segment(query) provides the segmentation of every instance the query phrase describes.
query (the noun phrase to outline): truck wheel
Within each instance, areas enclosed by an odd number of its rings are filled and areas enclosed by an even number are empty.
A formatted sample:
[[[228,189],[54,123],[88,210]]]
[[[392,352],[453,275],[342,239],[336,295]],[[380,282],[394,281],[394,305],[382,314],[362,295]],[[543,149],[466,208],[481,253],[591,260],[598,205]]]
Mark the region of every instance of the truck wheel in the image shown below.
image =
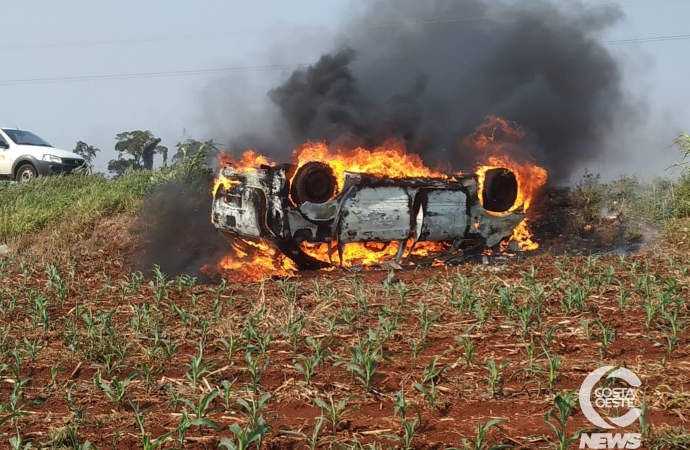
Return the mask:
[[[28,182],[37,177],[37,172],[34,166],[29,163],[21,165],[17,171],[16,176],[16,181],[20,182]]]

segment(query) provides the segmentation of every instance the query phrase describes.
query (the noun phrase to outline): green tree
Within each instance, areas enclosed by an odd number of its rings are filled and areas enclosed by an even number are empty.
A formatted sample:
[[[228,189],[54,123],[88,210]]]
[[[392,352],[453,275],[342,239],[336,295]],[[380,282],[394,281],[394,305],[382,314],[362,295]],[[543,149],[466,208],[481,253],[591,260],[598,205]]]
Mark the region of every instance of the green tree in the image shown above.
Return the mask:
[[[91,165],[97,154],[101,150],[97,148],[82,141],[78,141],[75,148],[73,152],[83,157],[87,163],[87,164]]]
[[[161,139],[156,137],[149,131],[138,131],[125,132],[116,135],[117,142],[114,149],[118,152],[118,158],[108,163],[108,170],[114,173],[118,176],[122,175],[127,169],[136,170],[151,170],[153,167],[153,162],[155,154],[162,154],[164,161],[164,165],[167,164],[167,157],[168,149],[160,145]],[[131,155],[131,158],[124,158],[125,154]]]
[[[673,145],[678,149],[682,156],[684,162],[680,163],[677,163],[674,165],[682,167],[686,172],[688,169],[688,163],[686,159],[690,158],[690,135],[686,132],[682,132],[673,140]]]
[[[217,144],[212,140],[206,142],[202,142],[192,138],[190,138],[176,144],[177,152],[171,157],[171,162],[174,164],[187,158],[190,158],[194,156],[205,146],[206,155],[209,156],[218,150]]]

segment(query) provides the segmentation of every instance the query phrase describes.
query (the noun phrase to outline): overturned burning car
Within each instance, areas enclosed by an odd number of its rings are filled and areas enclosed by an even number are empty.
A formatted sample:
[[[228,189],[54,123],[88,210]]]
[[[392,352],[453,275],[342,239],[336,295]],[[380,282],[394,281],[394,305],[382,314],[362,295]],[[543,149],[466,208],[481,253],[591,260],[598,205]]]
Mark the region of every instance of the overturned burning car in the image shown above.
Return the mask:
[[[264,165],[249,171],[229,165],[221,169],[213,196],[212,220],[217,230],[229,240],[264,240],[271,243],[301,269],[319,269],[333,264],[333,250],[337,251],[342,266],[345,246],[352,243],[397,243],[396,264],[408,260],[416,245],[427,242],[444,242],[448,256],[462,249],[491,248],[512,235],[513,231],[526,217],[521,207],[515,208],[519,187],[516,175],[508,169],[493,168],[483,172],[481,184],[478,175],[451,175],[438,178],[412,177],[394,178],[363,173],[343,172],[338,178],[329,164],[312,160],[299,166],[294,164]],[[327,244],[327,261],[314,257],[304,247],[313,244]]]

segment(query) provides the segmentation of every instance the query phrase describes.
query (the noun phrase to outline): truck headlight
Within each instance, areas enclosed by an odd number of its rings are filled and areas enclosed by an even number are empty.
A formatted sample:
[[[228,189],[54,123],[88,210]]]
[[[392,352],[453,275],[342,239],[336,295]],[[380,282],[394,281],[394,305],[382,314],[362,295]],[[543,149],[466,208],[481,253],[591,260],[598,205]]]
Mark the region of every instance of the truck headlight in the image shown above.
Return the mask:
[[[58,163],[62,163],[62,159],[60,157],[53,155],[48,154],[44,154],[42,157],[42,160],[45,161],[49,161]]]

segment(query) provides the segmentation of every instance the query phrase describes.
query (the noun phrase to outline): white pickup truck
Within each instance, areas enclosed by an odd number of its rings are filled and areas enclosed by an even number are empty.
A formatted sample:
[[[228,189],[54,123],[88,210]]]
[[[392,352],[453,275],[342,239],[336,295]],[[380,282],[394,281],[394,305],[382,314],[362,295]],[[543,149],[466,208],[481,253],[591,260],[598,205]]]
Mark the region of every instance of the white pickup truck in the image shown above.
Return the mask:
[[[28,131],[11,128],[0,128],[0,178],[11,179],[21,182],[29,181],[38,176],[72,172],[83,165],[85,161],[83,157],[72,152],[55,148],[37,135]]]

